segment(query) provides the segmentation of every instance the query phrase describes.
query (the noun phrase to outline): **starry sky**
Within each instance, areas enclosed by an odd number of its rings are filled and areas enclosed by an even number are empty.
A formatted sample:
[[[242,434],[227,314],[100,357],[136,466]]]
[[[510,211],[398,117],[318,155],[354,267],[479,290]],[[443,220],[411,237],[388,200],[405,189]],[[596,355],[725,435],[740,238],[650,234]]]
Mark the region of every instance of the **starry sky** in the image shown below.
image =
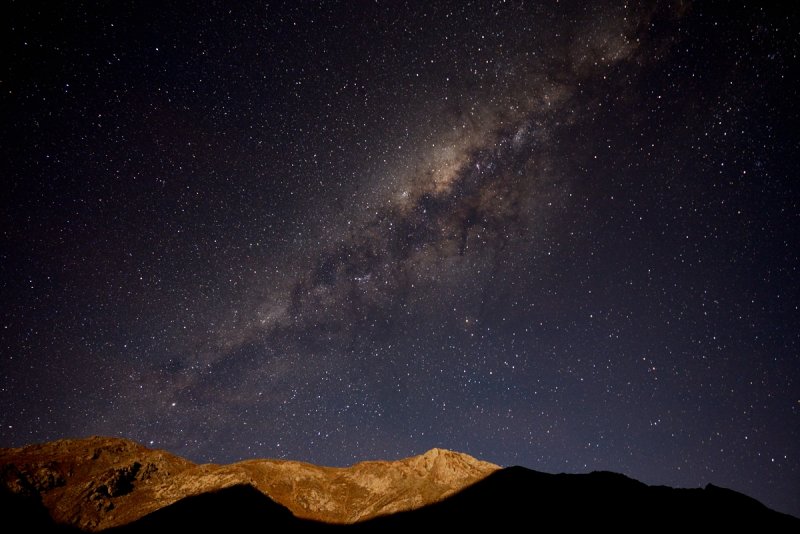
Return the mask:
[[[800,515],[800,376],[798,118],[798,11],[750,2],[487,2],[4,2],[0,69],[0,302],[0,446],[98,434],[123,436],[200,461],[228,462],[255,457],[288,458],[329,465],[411,456],[438,445],[491,461],[551,472],[618,471],[648,483],[695,487],[709,482],[744,492],[779,510]]]

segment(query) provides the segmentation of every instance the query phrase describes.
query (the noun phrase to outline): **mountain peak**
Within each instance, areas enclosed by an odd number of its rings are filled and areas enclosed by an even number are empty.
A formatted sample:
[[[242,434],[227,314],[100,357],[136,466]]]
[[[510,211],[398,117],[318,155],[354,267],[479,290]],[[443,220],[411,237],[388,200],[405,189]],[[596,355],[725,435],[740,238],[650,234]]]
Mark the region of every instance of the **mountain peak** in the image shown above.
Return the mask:
[[[422,454],[422,456],[429,457],[436,457],[452,455],[459,456],[468,456],[466,454],[451,450],[442,448],[434,447]]]
[[[448,449],[435,447],[427,451],[420,456],[433,459],[442,459],[448,461],[462,461],[470,463],[475,463],[486,464],[489,462],[483,462],[468,454]]]
[[[419,456],[413,457],[407,460],[414,468],[420,476],[442,484],[462,485],[463,481],[480,479],[499,469],[497,465],[479,460],[467,454],[440,448],[433,448]]]

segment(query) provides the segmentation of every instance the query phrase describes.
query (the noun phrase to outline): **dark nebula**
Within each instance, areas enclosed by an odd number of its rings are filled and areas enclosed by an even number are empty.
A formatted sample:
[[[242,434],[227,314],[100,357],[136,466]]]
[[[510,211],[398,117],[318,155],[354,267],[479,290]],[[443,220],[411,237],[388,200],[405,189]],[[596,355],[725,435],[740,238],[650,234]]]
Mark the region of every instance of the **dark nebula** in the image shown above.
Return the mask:
[[[275,2],[150,4],[146,1],[53,5],[13,1],[3,8],[0,146],[2,192],[0,446],[95,434],[124,436],[201,461],[228,462],[251,457],[282,457],[330,465],[411,456],[438,445],[491,461],[551,472],[617,471],[649,483],[694,487],[711,482],[752,496],[779,510],[800,515],[800,330],[798,260],[798,10],[717,2],[514,2]]]

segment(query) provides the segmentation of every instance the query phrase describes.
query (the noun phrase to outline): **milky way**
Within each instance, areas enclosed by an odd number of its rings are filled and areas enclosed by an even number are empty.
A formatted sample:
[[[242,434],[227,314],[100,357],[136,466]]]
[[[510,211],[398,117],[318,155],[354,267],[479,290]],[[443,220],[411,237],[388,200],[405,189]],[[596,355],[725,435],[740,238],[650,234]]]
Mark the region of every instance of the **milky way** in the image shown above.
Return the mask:
[[[416,454],[435,446],[459,450],[493,462],[555,472],[618,471],[650,483],[690,486],[712,483],[745,492],[781,510],[800,514],[800,405],[797,292],[797,117],[792,80],[797,78],[797,13],[692,3],[436,3],[426,5],[369,4],[194,6],[152,9],[143,3],[41,9],[13,5],[4,23],[9,52],[3,60],[3,95],[2,403],[0,446],[94,434],[121,435],[201,461],[227,462],[249,457],[280,457],[333,465]]]

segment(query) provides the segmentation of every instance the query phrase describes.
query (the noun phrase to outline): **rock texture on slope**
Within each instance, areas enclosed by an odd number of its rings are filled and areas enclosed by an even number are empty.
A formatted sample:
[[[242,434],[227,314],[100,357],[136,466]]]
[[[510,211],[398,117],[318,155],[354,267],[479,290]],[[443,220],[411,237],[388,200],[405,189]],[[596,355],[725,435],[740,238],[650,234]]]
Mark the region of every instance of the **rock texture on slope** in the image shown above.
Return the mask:
[[[56,522],[75,526],[85,531],[97,531],[129,523],[184,498],[242,485],[250,485],[290,510],[296,517],[332,523],[351,523],[401,511],[413,510],[442,500],[498,470],[498,466],[477,460],[467,455],[435,448],[422,455],[391,462],[377,461],[363,462],[347,468],[322,467],[299,462],[275,460],[251,460],[228,465],[197,465],[164,451],[149,449],[132,441],[118,438],[92,437],[78,440],[66,440],[14,449],[0,449],[0,483],[5,492],[40,500]]]

